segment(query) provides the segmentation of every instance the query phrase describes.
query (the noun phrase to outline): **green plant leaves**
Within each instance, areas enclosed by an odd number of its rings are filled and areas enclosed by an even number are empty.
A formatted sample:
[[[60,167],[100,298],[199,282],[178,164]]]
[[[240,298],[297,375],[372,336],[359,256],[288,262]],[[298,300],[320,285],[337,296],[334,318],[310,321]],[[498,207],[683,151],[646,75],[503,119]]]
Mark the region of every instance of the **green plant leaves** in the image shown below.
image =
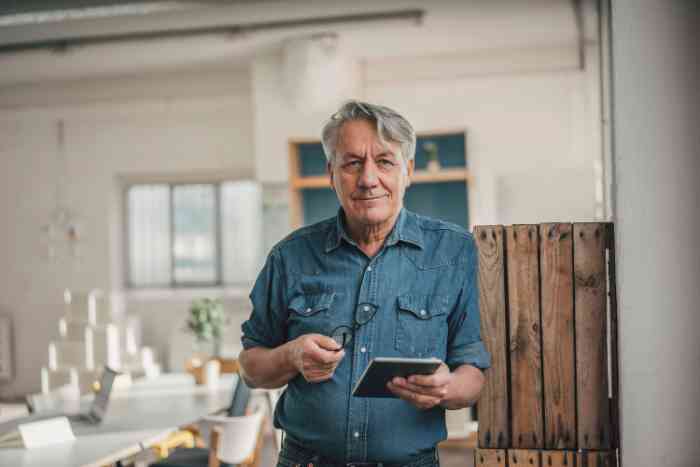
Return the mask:
[[[228,320],[221,300],[217,299],[202,298],[194,300],[190,306],[188,318],[186,322],[186,330],[194,334],[199,341],[209,341],[220,338],[222,333],[223,327],[227,324]]]

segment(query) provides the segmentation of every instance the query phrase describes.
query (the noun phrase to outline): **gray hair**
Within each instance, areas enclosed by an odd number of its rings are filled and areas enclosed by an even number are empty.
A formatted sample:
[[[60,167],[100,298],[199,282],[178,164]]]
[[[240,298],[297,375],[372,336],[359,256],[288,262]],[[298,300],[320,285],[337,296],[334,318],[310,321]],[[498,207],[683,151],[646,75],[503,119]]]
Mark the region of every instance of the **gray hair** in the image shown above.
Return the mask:
[[[388,141],[399,144],[401,155],[404,160],[404,169],[406,166],[405,162],[413,160],[415,156],[416,138],[415,132],[412,126],[405,118],[395,111],[387,107],[352,100],[347,102],[334,114],[330,118],[324,126],[322,132],[322,144],[327,161],[332,164],[335,162],[336,150],[340,129],[344,123],[354,120],[365,120],[375,124],[378,138],[386,146]]]

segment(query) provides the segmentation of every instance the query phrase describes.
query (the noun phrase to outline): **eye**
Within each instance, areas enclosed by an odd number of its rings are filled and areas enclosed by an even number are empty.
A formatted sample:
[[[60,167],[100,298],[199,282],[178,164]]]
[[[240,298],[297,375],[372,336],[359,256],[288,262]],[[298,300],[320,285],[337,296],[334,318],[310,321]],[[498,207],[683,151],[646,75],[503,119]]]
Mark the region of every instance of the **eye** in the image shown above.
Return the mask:
[[[346,167],[357,167],[361,166],[361,161],[357,160],[352,160],[345,164]]]
[[[392,159],[382,158],[377,161],[378,164],[383,166],[386,167],[391,167],[395,165],[394,161],[390,160]]]

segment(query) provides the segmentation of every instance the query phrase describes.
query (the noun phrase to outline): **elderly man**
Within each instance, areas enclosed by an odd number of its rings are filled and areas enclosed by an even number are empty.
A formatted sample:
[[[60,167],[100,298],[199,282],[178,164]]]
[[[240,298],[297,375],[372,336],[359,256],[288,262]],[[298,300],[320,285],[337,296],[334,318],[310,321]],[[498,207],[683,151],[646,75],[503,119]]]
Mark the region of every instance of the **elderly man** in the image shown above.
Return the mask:
[[[476,401],[485,380],[481,370],[489,367],[489,356],[480,340],[477,254],[472,236],[457,226],[418,215],[403,208],[403,198],[414,168],[415,132],[407,120],[387,107],[352,101],[344,105],[324,126],[322,138],[331,185],[341,205],[338,216],[295,231],[273,248],[251,294],[253,313],[243,325],[241,364],[244,377],[252,386],[270,388],[288,385],[277,406],[274,423],[286,433],[278,464],[285,467],[338,465],[439,466],[435,445],[446,437],[445,409],[465,408]],[[395,379],[387,385],[397,398],[353,398],[350,391],[373,357],[436,357],[444,362],[434,375]]]

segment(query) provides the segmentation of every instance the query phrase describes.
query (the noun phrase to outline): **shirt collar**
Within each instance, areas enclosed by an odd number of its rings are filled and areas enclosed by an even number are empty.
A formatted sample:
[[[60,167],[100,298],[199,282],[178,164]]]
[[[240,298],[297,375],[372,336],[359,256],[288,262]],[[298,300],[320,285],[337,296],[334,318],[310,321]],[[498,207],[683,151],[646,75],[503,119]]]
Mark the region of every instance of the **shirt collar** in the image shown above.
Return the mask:
[[[404,208],[402,208],[395,225],[388,237],[386,241],[386,246],[391,246],[400,241],[412,244],[422,249],[423,247],[423,236],[418,221],[417,216]],[[343,239],[349,244],[354,245],[355,243],[347,233],[345,226],[345,216],[342,207],[339,208],[335,223],[331,225],[326,238],[325,252],[328,253],[338,248]]]

